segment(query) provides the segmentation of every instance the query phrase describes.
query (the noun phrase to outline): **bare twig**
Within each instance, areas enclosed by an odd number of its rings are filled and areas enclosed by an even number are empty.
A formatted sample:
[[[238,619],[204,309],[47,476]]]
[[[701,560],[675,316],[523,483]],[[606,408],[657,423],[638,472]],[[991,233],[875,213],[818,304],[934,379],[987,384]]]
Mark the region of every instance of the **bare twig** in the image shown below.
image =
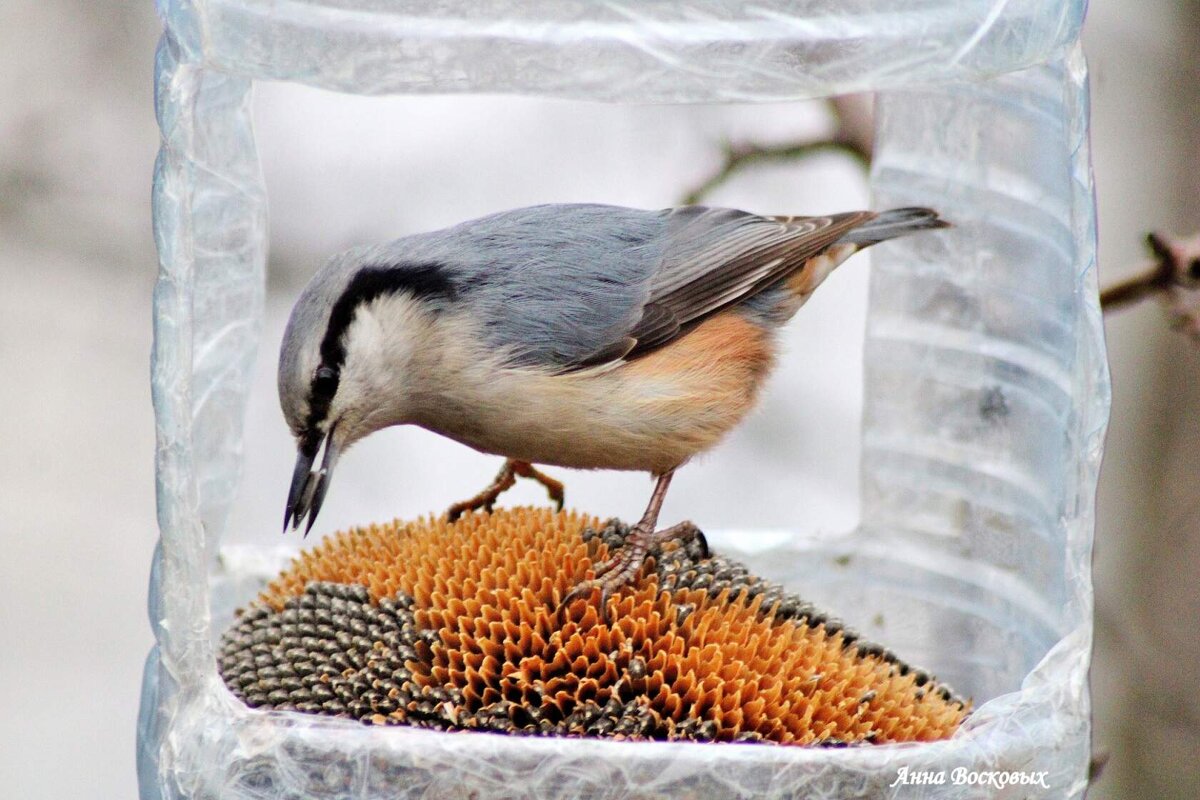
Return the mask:
[[[724,148],[724,161],[717,171],[683,196],[682,204],[696,204],[726,182],[735,174],[746,167],[756,163],[796,160],[823,152],[840,152],[850,155],[865,168],[869,167],[872,154],[873,140],[873,122],[869,98],[857,95],[830,99],[829,103],[837,118],[837,126],[830,138],[771,145],[741,144],[737,145],[727,143]]]
[[[1200,235],[1189,239],[1181,239],[1154,231],[1147,236],[1147,244],[1153,257],[1135,277],[1118,283],[1103,290],[1100,296],[1101,308],[1106,312],[1131,305],[1148,297],[1163,296],[1174,325],[1195,337],[1200,337]]]
[[[1147,245],[1156,258],[1145,264],[1136,277],[1120,282],[1101,291],[1100,302],[1106,311],[1113,310],[1131,304],[1158,293],[1168,290],[1174,281],[1176,266],[1169,247],[1166,243],[1164,235],[1150,232],[1147,236]]]

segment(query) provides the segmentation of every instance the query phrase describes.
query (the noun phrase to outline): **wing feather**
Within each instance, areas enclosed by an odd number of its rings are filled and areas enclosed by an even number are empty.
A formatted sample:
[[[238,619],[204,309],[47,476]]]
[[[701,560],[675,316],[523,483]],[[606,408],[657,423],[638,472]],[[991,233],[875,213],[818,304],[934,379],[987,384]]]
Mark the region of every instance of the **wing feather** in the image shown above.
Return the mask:
[[[681,324],[677,316],[665,306],[656,302],[650,302],[644,307],[640,319],[629,332],[634,341],[634,345],[628,349],[622,357],[626,357],[635,350],[645,351],[674,339],[679,334]]]
[[[719,311],[752,296],[792,274],[855,227],[874,217],[874,212],[855,212],[824,217],[770,218],[729,209],[685,207],[670,212],[663,263],[652,278],[648,301],[642,317],[629,333],[638,343],[622,357],[634,358],[666,344],[690,326]]]

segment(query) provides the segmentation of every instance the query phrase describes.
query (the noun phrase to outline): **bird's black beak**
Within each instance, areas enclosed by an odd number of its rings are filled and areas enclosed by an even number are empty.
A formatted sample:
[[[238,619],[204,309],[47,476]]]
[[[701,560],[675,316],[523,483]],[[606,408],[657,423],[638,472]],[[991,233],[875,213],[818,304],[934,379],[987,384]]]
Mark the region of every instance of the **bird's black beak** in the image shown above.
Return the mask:
[[[292,530],[297,529],[307,516],[308,520],[304,535],[310,531],[321,508],[338,455],[338,448],[333,435],[333,425],[323,441],[319,439],[301,441],[289,492],[283,528],[286,534],[290,523]],[[313,472],[312,467],[323,445],[324,453],[319,470]]]

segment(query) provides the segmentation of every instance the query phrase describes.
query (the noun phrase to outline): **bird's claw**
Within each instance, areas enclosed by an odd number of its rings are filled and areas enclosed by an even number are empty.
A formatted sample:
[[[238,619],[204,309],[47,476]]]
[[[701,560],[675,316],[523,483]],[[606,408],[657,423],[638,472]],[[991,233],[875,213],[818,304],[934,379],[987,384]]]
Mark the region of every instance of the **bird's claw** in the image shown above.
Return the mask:
[[[603,581],[594,579],[582,581],[563,597],[556,609],[556,616],[561,621],[567,613],[571,604],[576,600],[588,597],[596,588],[600,589],[600,600],[598,607],[601,619],[607,623],[607,607],[611,592],[609,588]]]
[[[602,620],[608,623],[608,600],[622,589],[631,584],[641,569],[649,553],[649,547],[655,536],[653,532],[641,526],[635,526],[627,536],[623,545],[607,560],[594,565],[592,578],[582,581],[564,596],[557,609],[560,618],[575,600],[590,596],[595,589],[600,589],[599,611]]]
[[[593,566],[593,578],[581,581],[563,597],[555,611],[560,619],[574,601],[590,596],[595,589],[600,589],[599,613],[602,620],[608,622],[608,602],[611,597],[634,581],[656,544],[693,537],[699,542],[703,559],[711,556],[705,535],[693,522],[686,521],[656,532],[641,523],[629,531],[622,546],[607,560]]]

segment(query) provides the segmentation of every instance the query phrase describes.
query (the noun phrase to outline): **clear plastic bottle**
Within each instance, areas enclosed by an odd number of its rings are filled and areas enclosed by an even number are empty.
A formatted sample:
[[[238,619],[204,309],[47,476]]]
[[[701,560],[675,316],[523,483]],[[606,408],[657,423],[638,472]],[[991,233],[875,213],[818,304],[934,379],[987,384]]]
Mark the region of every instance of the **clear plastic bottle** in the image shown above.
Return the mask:
[[[384,797],[407,796],[649,797],[653,796],[962,797],[1081,797],[1086,786],[1089,738],[1087,668],[1092,634],[1090,564],[1096,478],[1108,409],[1108,385],[1095,284],[1095,225],[1088,146],[1086,69],[1076,41],[1085,7],[1082,1],[876,0],[738,3],[724,1],[591,3],[583,0],[491,3],[353,0],[159,0],[166,31],[158,54],[156,105],[164,142],[155,173],[154,211],[161,270],[155,297],[154,399],[158,425],[158,505],[162,538],[151,579],[150,614],[158,643],[148,659],[139,727],[139,769],[142,798]],[[249,116],[249,90],[256,79],[285,79],[356,93],[501,91],[618,101],[698,102],[795,99],[866,89],[880,92],[873,188],[880,207],[936,198],[957,228],[940,237],[914,237],[879,250],[874,259],[867,346],[862,528],[833,542],[800,537],[745,559],[759,572],[803,586],[808,597],[836,608],[885,608],[878,636],[975,699],[977,709],[951,741],[833,750],[454,735],[249,711],[224,690],[215,668],[212,608],[229,602],[238,574],[214,581],[220,535],[239,476],[243,412],[261,323],[267,208]],[[899,778],[922,771],[942,782],[916,787]]]

